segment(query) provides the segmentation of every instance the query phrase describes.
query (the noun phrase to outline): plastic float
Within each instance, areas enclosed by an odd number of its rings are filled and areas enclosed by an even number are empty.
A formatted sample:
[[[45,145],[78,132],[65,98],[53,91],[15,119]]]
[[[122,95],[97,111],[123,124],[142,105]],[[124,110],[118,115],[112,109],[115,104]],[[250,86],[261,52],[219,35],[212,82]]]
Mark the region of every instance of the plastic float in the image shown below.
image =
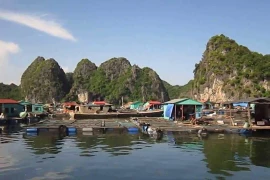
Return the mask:
[[[39,134],[41,132],[48,132],[52,130],[59,130],[57,131],[61,134],[70,135],[72,135],[77,133],[77,129],[74,127],[66,127],[65,125],[61,125],[57,128],[53,128],[41,127],[30,127],[26,128],[26,133],[29,134]]]
[[[133,132],[131,133],[139,132],[139,128],[135,127],[133,123],[127,122],[119,122],[120,125],[126,128],[128,132]]]
[[[82,128],[82,132],[92,132],[93,130],[93,128]]]

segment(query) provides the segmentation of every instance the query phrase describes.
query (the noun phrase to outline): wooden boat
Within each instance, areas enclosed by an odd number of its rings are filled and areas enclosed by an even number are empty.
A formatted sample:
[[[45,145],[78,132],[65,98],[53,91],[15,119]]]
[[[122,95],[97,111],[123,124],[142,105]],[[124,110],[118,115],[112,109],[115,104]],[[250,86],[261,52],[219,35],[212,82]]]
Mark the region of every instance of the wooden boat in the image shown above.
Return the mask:
[[[71,118],[73,119],[73,118],[77,120],[80,119],[103,119],[118,118],[122,118],[139,117],[162,117],[163,113],[163,110],[155,110],[151,111],[147,111],[129,112],[116,112],[98,113],[70,113]]]

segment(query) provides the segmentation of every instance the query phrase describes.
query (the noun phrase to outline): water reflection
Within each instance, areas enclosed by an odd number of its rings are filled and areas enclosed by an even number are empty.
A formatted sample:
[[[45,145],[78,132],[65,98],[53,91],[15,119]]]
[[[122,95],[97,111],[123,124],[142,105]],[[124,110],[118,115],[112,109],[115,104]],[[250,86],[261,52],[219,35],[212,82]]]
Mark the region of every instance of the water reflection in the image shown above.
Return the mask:
[[[217,174],[229,176],[233,174],[229,171],[250,171],[249,167],[247,166],[251,163],[250,162],[248,158],[250,156],[249,151],[251,146],[247,146],[245,142],[245,138],[242,137],[237,135],[227,135],[222,137],[224,138],[219,138],[221,137],[217,135],[213,135],[208,138],[208,139],[204,141],[204,147],[203,151],[205,155],[205,159],[204,160],[207,164],[208,169],[209,167],[209,172],[213,174]]]
[[[248,142],[250,149],[250,157],[252,164],[256,165],[257,166],[270,167],[270,138],[257,138],[251,137]]]
[[[149,135],[137,134],[129,135],[131,134],[105,134],[107,135],[92,136],[78,135],[76,139],[77,143],[77,147],[79,147],[82,151],[81,156],[93,156],[97,152],[103,151],[108,153],[113,156],[126,155],[130,154],[132,150],[137,149],[142,149],[147,146],[152,147],[148,145],[153,143],[154,139],[151,139]]]
[[[64,137],[57,133],[58,134],[49,134],[49,133],[45,135],[35,136],[34,136],[30,134],[23,134],[23,137],[25,141],[27,148],[27,149],[31,149],[33,153],[37,155],[46,154],[57,154],[61,152],[62,147],[63,143],[63,139]]]
[[[204,177],[210,179],[217,178],[221,179],[230,176],[239,177],[250,177],[249,171],[254,171],[258,174],[262,174],[266,176],[270,175],[269,169],[270,165],[270,142],[269,138],[252,137],[245,137],[237,135],[211,134],[206,138],[198,137],[197,135],[191,136],[172,133],[165,133],[161,140],[154,135],[140,134],[121,134],[117,133],[101,134],[79,134],[75,136],[62,136],[58,134],[47,134],[36,136],[16,133],[18,134],[0,135],[0,178],[7,179],[12,179],[13,175],[22,175],[26,174],[26,179],[47,179],[53,177],[73,179],[89,179],[89,173],[96,179],[104,177],[106,171],[107,177],[111,176],[115,178],[128,177],[132,177],[135,179],[144,178],[147,174],[149,179],[177,179],[181,176],[184,179],[195,179],[198,177]],[[125,171],[121,175],[120,170]]]

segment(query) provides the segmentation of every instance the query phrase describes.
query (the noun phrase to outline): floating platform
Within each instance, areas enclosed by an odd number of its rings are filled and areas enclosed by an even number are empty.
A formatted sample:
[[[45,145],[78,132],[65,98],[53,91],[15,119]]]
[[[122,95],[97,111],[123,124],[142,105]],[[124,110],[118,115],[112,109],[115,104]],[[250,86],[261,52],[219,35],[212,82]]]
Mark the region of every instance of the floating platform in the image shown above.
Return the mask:
[[[85,132],[102,133],[112,132],[125,133],[130,132],[135,133],[139,132],[139,128],[135,125],[132,123],[126,120],[119,120],[107,119],[103,120],[101,119],[98,119],[94,120],[78,120],[80,121],[74,120],[49,120],[43,123],[40,123],[35,126],[30,126],[25,128],[26,133],[36,133],[36,134],[48,132],[63,133],[68,135],[73,134]]]
[[[191,123],[187,122],[181,122],[166,120],[162,118],[141,117],[135,117],[131,118],[131,120],[135,125],[143,131],[145,131],[144,127],[142,127],[146,125],[144,124],[149,124],[151,128],[151,131],[154,131],[158,129],[163,131],[166,132],[173,132],[181,134],[191,134],[196,133],[203,128],[205,128],[206,129],[208,133],[227,133],[246,134],[250,134],[256,132],[260,130],[269,130],[270,132],[270,126],[253,126],[247,129],[243,129],[243,127],[241,126],[232,126],[224,124],[225,125],[212,124],[206,125],[208,126],[198,125],[192,125]]]
[[[163,113],[163,111],[140,111],[142,112],[138,112],[122,113],[115,113],[117,112],[105,113],[107,114],[103,113],[98,114],[92,113],[76,113],[73,115],[71,115],[71,118],[73,118],[77,120],[82,119],[111,119],[122,118],[139,117],[161,117]]]

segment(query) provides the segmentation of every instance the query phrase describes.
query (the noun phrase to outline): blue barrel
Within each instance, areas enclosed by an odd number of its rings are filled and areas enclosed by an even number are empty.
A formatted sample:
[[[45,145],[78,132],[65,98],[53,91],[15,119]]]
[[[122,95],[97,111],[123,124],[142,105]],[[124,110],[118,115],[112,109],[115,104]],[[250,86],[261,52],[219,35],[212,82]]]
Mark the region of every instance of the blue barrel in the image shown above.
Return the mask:
[[[36,132],[27,132],[26,135],[29,136],[37,136],[39,134]]]
[[[140,130],[136,127],[131,127],[127,128],[128,130],[128,132],[138,132]]]
[[[140,132],[138,131],[130,131],[127,133],[133,135],[134,134],[138,134]]]
[[[31,133],[36,132],[37,133],[38,132],[38,128],[27,128],[26,131],[27,132]]]
[[[68,136],[75,136],[76,134],[76,132],[68,132]]]
[[[74,127],[68,127],[67,129],[69,133],[76,132],[78,130]]]

